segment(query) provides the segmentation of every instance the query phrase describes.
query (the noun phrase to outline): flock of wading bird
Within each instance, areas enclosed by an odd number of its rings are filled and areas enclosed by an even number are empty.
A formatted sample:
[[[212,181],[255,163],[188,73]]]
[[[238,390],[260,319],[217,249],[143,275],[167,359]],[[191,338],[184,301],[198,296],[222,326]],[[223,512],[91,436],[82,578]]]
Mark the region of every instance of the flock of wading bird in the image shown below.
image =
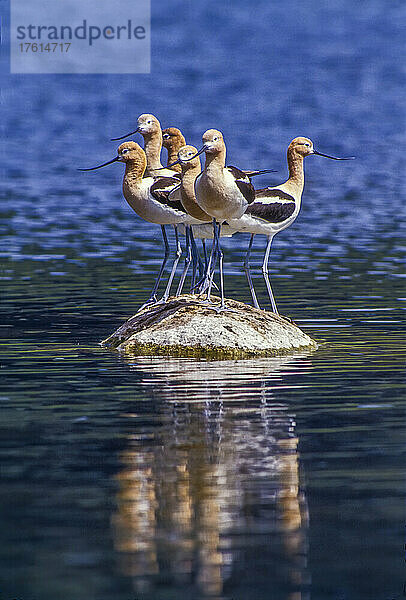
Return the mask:
[[[225,310],[223,259],[220,237],[229,237],[240,231],[251,234],[244,263],[244,267],[254,306],[260,308],[250,272],[249,259],[254,237],[258,234],[265,235],[267,240],[262,266],[262,272],[273,312],[278,313],[268,274],[268,264],[273,237],[293,223],[299,213],[304,184],[304,157],[313,154],[335,160],[348,160],[355,157],[341,158],[327,155],[315,150],[311,139],[296,136],[287,148],[289,179],[277,186],[255,189],[250,181],[254,176],[275,171],[269,170],[242,170],[233,166],[226,166],[226,146],[221,131],[208,129],[202,136],[203,145],[200,150],[187,144],[179,128],[171,127],[162,130],[159,120],[152,114],[143,114],[138,118],[136,130],[111,141],[122,140],[138,132],[144,139],[144,150],[135,141],[126,141],[119,146],[115,158],[95,167],[79,170],[91,171],[116,162],[124,162],[126,166],[123,184],[123,194],[130,207],[144,220],[161,226],[165,250],[165,255],[150,297],[143,306],[167,301],[182,252],[178,234],[185,234],[185,263],[176,292],[177,296],[181,294],[188,271],[192,265],[191,292],[206,296],[203,304],[218,311]],[[174,226],[176,245],[176,254],[163,297],[158,301],[157,292],[170,252],[165,225]],[[220,303],[211,298],[217,261],[219,266]],[[194,238],[202,239],[204,262],[200,258]],[[167,167],[161,165],[162,144],[168,150]],[[211,251],[208,257],[205,242],[208,238],[213,240]],[[200,157],[205,152],[205,165],[202,171]]]

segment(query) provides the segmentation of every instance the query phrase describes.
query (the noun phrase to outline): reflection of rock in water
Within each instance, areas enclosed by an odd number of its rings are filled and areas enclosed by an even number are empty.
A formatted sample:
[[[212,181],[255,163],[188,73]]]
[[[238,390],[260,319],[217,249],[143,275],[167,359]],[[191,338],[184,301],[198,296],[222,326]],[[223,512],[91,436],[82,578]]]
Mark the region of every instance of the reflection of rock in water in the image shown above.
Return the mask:
[[[269,398],[271,382],[280,383],[281,370],[296,370],[307,365],[285,358],[233,363],[196,363],[180,360],[160,361],[156,359],[138,361],[133,367],[153,374],[154,386],[145,385],[155,395],[178,404],[162,404],[163,424],[153,437],[140,434],[129,439],[127,449],[122,455],[123,468],[118,477],[117,511],[113,519],[114,538],[122,572],[133,578],[136,592],[144,598],[155,598],[161,586],[178,591],[184,600],[201,597],[222,598],[232,597],[234,586],[239,590],[239,597],[293,600],[304,600],[306,515],[299,479],[297,444],[294,419],[285,406],[272,403]],[[249,403],[235,405],[238,387],[251,381]],[[219,403],[207,402],[202,406],[202,397],[224,399]],[[267,589],[271,580],[275,593]]]
[[[139,357],[135,359],[122,358],[137,374],[139,384],[144,386],[146,391],[154,402],[176,402],[185,403],[213,401],[238,402],[254,400],[258,404],[258,395],[262,394],[263,399],[272,395],[272,390],[282,385],[286,388],[288,383],[286,379],[293,375],[300,375],[311,368],[311,362],[305,359],[310,356],[311,351],[293,356],[239,360],[209,361],[197,361],[193,359],[177,358]]]

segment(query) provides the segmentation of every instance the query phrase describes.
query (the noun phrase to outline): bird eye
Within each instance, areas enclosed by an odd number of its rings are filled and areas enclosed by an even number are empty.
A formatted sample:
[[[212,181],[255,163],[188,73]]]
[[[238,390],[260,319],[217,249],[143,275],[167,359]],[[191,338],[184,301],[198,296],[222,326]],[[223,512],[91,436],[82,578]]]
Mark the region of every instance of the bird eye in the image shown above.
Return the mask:
[[[188,155],[189,156],[193,156],[193,152],[189,152]]]
[[[125,154],[129,152],[130,150],[126,148],[122,150],[121,153],[121,154]]]
[[[214,137],[213,140],[214,141],[218,141],[219,138],[218,137]]]
[[[310,147],[310,144],[308,143],[304,143],[304,146],[309,147]]]
[[[151,124],[152,122],[153,121],[149,120],[148,119],[147,124]]]

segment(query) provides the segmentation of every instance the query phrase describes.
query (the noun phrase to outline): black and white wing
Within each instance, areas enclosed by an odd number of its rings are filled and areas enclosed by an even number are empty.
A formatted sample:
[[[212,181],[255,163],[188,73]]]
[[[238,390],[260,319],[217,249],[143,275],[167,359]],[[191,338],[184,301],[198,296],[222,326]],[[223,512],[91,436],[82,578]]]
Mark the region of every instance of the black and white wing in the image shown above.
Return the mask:
[[[246,172],[234,166],[226,166],[227,170],[231,173],[236,180],[240,180],[246,182],[246,183],[250,183],[249,176]]]
[[[296,205],[294,197],[287,193],[276,188],[264,188],[266,189],[256,190],[255,195],[255,201],[248,206],[245,214],[249,214],[270,223],[281,223],[291,217],[295,211]]]
[[[183,212],[187,212],[184,208],[182,203],[181,201],[182,197],[181,190],[181,183],[180,183],[172,189],[169,193],[168,200],[168,204],[172,207],[177,209]]]
[[[247,174],[243,171],[233,166],[226,166],[227,170],[231,173],[239,190],[249,205],[255,200],[255,190]]]
[[[150,186],[150,192],[153,198],[160,203],[182,212],[186,212],[179,199],[179,195],[176,193],[180,185],[179,179],[175,177],[163,177],[157,180]]]
[[[228,166],[227,169],[236,177],[245,181],[249,181],[252,177],[264,174],[277,172],[273,169],[255,170],[241,170],[236,167],[232,166]]]

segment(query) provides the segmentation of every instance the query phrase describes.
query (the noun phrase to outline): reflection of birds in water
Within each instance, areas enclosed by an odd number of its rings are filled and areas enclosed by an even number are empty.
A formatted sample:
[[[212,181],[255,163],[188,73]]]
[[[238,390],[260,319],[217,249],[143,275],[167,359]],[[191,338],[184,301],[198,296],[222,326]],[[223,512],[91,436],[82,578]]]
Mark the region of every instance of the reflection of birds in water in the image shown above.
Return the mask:
[[[283,600],[304,600],[306,511],[300,484],[295,419],[286,406],[271,401],[272,383],[282,385],[281,373],[297,373],[309,367],[303,358],[284,357],[257,361],[196,362],[189,360],[138,359],[130,362],[137,374],[152,373],[154,379],[142,378],[147,392],[162,401],[158,410],[162,425],[155,429],[137,428],[121,458],[123,467],[118,476],[117,510],[113,518],[114,537],[122,572],[133,578],[136,592],[152,598],[160,582],[170,582],[170,587],[181,590],[184,598],[195,598],[197,593],[212,598],[232,597],[234,585],[240,592],[243,585],[257,590],[273,581],[276,590],[287,589]],[[246,402],[236,404],[237,395],[241,400],[241,388],[246,389],[248,379],[250,392]],[[204,397],[217,398],[221,402],[203,402]],[[130,413],[126,417],[139,419],[140,414]]]

